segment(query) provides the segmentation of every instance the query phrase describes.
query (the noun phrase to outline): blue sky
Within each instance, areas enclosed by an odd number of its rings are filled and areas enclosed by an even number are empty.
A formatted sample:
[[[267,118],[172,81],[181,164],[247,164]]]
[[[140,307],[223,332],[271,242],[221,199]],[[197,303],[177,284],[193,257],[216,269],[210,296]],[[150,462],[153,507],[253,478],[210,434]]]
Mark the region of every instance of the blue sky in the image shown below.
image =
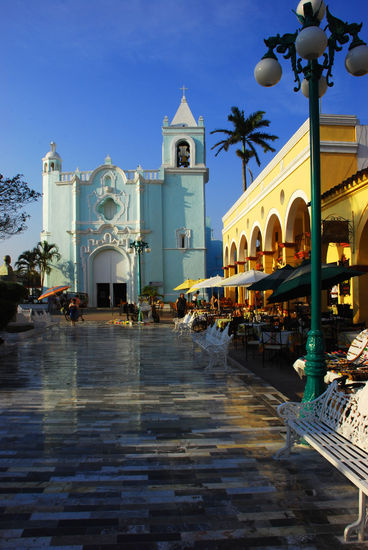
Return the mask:
[[[282,61],[283,78],[275,88],[263,89],[254,81],[253,68],[265,52],[263,38],[279,33],[294,32],[298,27],[297,17],[291,11],[298,4],[287,0],[188,0],[182,3],[166,0],[2,0],[2,53],[0,57],[1,86],[0,91],[0,172],[9,177],[21,172],[32,188],[42,191],[41,159],[48,150],[50,141],[54,140],[66,171],[95,169],[109,153],[114,163],[125,169],[134,169],[139,163],[146,169],[159,168],[161,161],[161,125],[165,115],[172,119],[180,102],[182,84],[188,88],[186,96],[195,118],[204,117],[207,134],[207,163],[210,170],[210,180],[206,187],[207,213],[211,218],[216,238],[221,238],[222,216],[242,193],[241,162],[231,150],[216,157],[210,149],[219,137],[209,133],[212,129],[228,127],[227,119],[231,106],[236,105],[248,114],[260,108],[271,122],[270,132],[280,136],[275,146],[278,151],[308,116],[308,103],[302,94],[293,92],[293,79],[289,61]],[[344,68],[346,48],[335,58],[334,87],[328,90],[322,101],[322,113],[356,114],[363,125],[368,123],[367,102],[368,76],[354,79]],[[14,263],[20,253],[37,245],[42,227],[42,200],[28,209],[31,216],[26,233],[0,242],[1,257],[9,252]],[[361,37],[368,43],[368,5],[366,0],[335,1],[328,4],[334,16],[353,22],[363,22]],[[261,152],[262,170],[273,156]],[[260,171],[255,164],[249,163],[254,175]]]

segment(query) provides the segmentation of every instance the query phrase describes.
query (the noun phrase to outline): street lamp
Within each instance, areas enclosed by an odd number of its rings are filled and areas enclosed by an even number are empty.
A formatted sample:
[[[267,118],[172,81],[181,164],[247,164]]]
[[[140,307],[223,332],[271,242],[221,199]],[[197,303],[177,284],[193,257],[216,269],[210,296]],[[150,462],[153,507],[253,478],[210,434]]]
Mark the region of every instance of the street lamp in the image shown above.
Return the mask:
[[[311,401],[325,390],[324,378],[326,371],[323,340],[321,329],[321,229],[320,143],[319,98],[333,83],[331,79],[335,53],[341,50],[343,45],[351,40],[345,62],[346,69],[354,76],[361,76],[368,73],[368,46],[357,36],[363,25],[354,23],[348,24],[331,15],[323,0],[300,0],[295,14],[302,25],[301,29],[293,34],[276,35],[264,40],[268,50],[262,59],[256,66],[254,72],[255,78],[260,85],[268,87],[277,84],[282,75],[282,69],[275,55],[275,51],[291,62],[296,84],[294,91],[301,90],[309,99],[310,141],[311,176],[311,329],[308,334],[306,348],[307,352],[305,372],[307,377],[303,401]],[[319,26],[326,13],[327,23],[325,30],[329,30],[329,37]],[[323,59],[320,63],[317,59],[323,55]],[[304,82],[300,78],[300,74],[304,74]],[[307,61],[303,65],[303,59]]]
[[[142,316],[140,300],[141,290],[141,254],[144,252],[148,253],[151,252],[148,243],[144,242],[140,237],[136,241],[132,241],[129,246],[135,253],[138,257],[138,322],[142,322]]]

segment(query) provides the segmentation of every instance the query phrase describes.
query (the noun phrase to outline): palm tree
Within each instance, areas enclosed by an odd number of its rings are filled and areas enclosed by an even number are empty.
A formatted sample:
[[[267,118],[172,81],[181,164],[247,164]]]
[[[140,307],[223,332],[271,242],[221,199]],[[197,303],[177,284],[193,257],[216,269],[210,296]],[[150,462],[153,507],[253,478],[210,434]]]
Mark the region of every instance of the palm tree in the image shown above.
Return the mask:
[[[43,288],[45,275],[50,273],[52,268],[51,265],[54,260],[59,261],[61,258],[58,248],[56,244],[50,244],[46,241],[38,242],[38,243],[34,250],[36,257],[37,265],[40,273],[41,283],[41,288]]]
[[[31,250],[28,250],[19,255],[18,259],[15,264],[17,271],[22,277],[30,291],[32,294],[32,288],[39,286],[40,281],[39,274],[37,271],[37,257],[35,249]]]
[[[211,149],[218,147],[215,157],[219,154],[221,150],[228,151],[229,147],[236,144],[241,143],[241,149],[236,150],[236,154],[242,159],[243,191],[247,189],[246,174],[246,166],[251,158],[255,158],[256,162],[260,167],[260,161],[255,146],[261,146],[264,152],[275,152],[275,149],[268,144],[267,141],[274,141],[279,138],[277,136],[258,131],[259,129],[269,126],[270,121],[263,118],[265,111],[257,111],[251,114],[246,119],[244,111],[233,105],[231,112],[228,116],[228,121],[233,123],[234,130],[222,129],[217,129],[209,133],[223,133],[228,137],[215,144]]]

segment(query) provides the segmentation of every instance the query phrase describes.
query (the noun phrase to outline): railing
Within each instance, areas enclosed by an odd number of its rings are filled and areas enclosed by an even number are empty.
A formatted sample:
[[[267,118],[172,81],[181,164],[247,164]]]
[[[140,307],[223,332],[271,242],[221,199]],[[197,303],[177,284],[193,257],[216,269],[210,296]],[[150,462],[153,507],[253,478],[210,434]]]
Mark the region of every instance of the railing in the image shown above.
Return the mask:
[[[71,181],[75,173],[76,172],[62,172],[61,174],[60,172],[60,177],[59,181],[64,182],[66,182]]]
[[[60,173],[60,177],[59,181],[64,182],[68,182],[72,181],[73,177],[77,174],[80,180],[83,181],[88,181],[93,171],[75,172],[76,171],[72,172],[64,172]]]
[[[148,180],[155,180],[159,179],[159,170],[147,170],[149,171],[144,171],[144,178]]]
[[[127,178],[127,180],[134,180],[136,172],[135,170],[125,170],[124,172]]]
[[[143,174],[144,179],[149,180],[155,180],[159,179],[159,170],[145,170],[144,169]],[[128,180],[134,180],[135,176],[136,176],[137,170],[126,170],[124,171]]]
[[[76,173],[81,181],[88,181],[93,171],[88,171],[78,172],[72,171],[74,172],[61,172],[59,182],[71,182]],[[144,170],[143,175],[144,179],[149,180],[159,180],[159,170]],[[126,176],[128,181],[134,180],[137,172],[136,170],[125,170],[124,172]]]

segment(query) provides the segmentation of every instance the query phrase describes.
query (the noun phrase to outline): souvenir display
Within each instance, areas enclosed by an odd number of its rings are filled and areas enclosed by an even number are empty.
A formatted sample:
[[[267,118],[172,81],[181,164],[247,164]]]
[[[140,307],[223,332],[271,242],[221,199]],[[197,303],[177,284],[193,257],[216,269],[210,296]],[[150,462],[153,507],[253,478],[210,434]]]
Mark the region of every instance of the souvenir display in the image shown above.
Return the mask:
[[[368,329],[365,329],[354,339],[349,348],[348,352],[338,351],[330,352],[325,354],[327,374],[325,381],[329,382],[338,377],[343,376],[352,381],[362,381],[368,380]],[[300,376],[304,376],[305,356],[294,363],[294,367]]]

